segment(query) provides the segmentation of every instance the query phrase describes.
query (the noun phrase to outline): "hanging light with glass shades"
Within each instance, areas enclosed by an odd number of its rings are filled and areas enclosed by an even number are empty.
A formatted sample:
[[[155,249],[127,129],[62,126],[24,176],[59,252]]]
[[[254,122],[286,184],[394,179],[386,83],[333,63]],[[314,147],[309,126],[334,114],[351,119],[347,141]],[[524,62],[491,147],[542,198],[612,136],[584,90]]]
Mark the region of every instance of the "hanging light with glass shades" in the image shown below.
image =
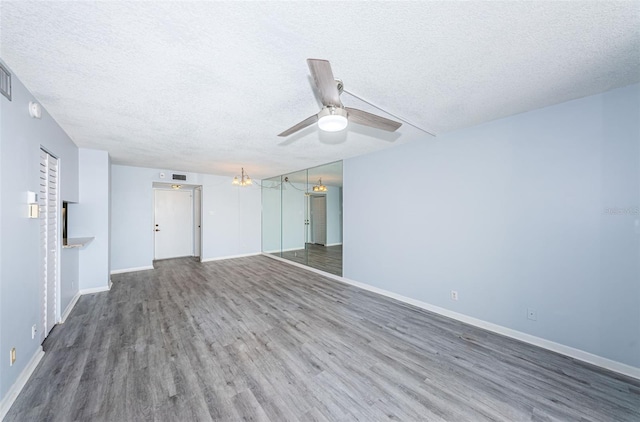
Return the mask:
[[[326,186],[322,184],[322,182],[321,177],[318,182],[318,184],[314,185],[312,189],[314,193],[315,192],[325,192],[327,191],[327,187]]]
[[[252,185],[252,181],[249,175],[245,173],[244,168],[242,168],[241,171],[241,177],[235,176],[232,182],[233,185],[242,186],[247,186]]]

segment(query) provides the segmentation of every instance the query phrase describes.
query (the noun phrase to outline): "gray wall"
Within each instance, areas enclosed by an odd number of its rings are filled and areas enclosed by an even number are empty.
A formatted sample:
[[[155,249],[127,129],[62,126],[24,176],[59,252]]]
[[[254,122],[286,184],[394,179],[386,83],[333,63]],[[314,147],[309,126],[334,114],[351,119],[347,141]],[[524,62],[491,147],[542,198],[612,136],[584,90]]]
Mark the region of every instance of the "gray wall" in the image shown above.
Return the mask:
[[[342,187],[327,186],[328,190],[326,195],[327,207],[327,245],[333,245],[342,244]]]
[[[171,175],[174,171],[116,165],[111,165],[111,271],[124,270],[151,266],[154,255],[153,222],[153,182],[171,183]],[[260,253],[260,188],[256,185],[242,188],[231,185],[232,178],[220,176],[193,173],[175,172],[188,175],[185,184],[202,185],[203,210],[202,215],[202,259],[209,259],[255,253]],[[159,177],[160,172],[167,174],[165,180]]]
[[[79,250],[79,271],[80,289],[107,288],[109,283],[109,209],[109,185],[110,159],[106,151],[80,148],[79,152],[80,202],[69,206],[69,237],[94,237],[91,243]]]
[[[281,213],[282,211],[282,250],[285,251],[304,249],[305,243],[305,227],[304,222],[306,217],[305,212],[305,204],[306,198],[305,194],[307,187],[305,183],[289,183],[283,183]]]
[[[640,367],[640,137],[640,87],[636,85],[514,116],[350,160],[344,161],[344,273],[346,277],[437,306],[598,355],[631,366]],[[527,307],[537,310],[537,321],[527,320]],[[459,291],[459,301],[450,301],[450,290]]]
[[[0,366],[0,399],[4,396],[39,347],[39,336],[31,340],[31,325],[40,323],[40,308],[39,285],[40,281],[39,220],[27,218],[27,191],[39,192],[39,150],[41,145],[60,159],[60,193],[63,200],[78,201],[78,150],[71,140],[44,109],[40,120],[29,117],[28,103],[36,100],[14,74],[12,78],[13,97],[11,102],[0,95],[0,149],[2,153],[0,157],[0,258]],[[73,291],[69,278],[61,277],[61,290],[65,299],[69,299],[69,292]],[[8,354],[11,347],[17,347],[17,360],[14,366],[9,367]]]
[[[281,216],[282,204],[282,195],[280,177],[261,181],[262,187],[261,194],[262,218],[261,222],[262,236],[262,252],[267,253],[279,253],[282,248],[282,238],[281,234],[282,226]]]

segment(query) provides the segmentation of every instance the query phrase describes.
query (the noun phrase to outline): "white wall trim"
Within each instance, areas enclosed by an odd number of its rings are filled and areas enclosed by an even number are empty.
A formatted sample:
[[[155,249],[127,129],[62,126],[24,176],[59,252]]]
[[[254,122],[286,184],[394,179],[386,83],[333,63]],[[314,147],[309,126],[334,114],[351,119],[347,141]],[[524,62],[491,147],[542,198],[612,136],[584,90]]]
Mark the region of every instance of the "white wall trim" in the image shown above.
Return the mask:
[[[27,365],[7,392],[5,396],[0,403],[0,420],[4,419],[9,410],[31,376],[44,355],[44,351],[40,345]]]
[[[226,256],[222,257],[207,258],[201,259],[201,262],[209,262],[221,260],[231,259],[245,257],[260,255],[263,254],[260,252],[256,252],[254,253],[242,254]]]
[[[275,256],[267,254],[262,254],[268,257],[324,276],[362,289],[386,296],[431,312],[477,327],[564,355],[615,372],[640,380],[640,368],[635,367],[603,357],[578,349],[492,323],[472,317],[398,294],[363,283],[329,273]]]
[[[124,273],[140,271],[147,270],[151,270],[155,268],[152,266],[143,266],[141,267],[137,267],[122,269],[114,270],[110,271],[111,275]]]
[[[83,289],[79,291],[79,295],[83,295],[97,293],[108,291],[110,290],[110,286],[104,286],[102,287],[97,287],[93,288]]]
[[[62,324],[64,323],[74,307],[81,295],[81,291],[78,291],[71,300],[70,302],[63,313],[60,319],[59,323]]]
[[[343,244],[342,242],[337,242],[339,243],[333,243],[324,245],[327,247],[334,246],[344,245]]]

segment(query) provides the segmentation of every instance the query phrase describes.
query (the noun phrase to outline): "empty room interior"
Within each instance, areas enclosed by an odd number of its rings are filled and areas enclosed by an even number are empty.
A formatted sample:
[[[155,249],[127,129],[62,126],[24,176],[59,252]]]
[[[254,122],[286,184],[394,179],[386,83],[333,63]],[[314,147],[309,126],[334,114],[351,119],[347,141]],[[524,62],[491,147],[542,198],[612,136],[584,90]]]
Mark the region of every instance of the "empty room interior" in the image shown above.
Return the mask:
[[[132,2],[1,1],[0,13],[0,421],[640,421],[640,1],[562,2],[315,2]]]

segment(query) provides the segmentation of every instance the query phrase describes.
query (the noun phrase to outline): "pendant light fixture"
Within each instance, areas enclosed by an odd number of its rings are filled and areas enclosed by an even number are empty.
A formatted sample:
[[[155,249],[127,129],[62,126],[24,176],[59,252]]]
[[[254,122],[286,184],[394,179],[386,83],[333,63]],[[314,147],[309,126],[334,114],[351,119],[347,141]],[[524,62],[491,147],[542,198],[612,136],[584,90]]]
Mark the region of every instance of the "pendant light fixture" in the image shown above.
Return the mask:
[[[244,168],[242,168],[241,171],[241,177],[235,176],[232,182],[233,185],[244,186],[252,185],[252,181],[249,175],[245,173]]]
[[[322,184],[322,182],[321,177],[318,182],[318,184],[314,185],[312,189],[314,193],[315,192],[325,192],[327,191],[327,187],[326,186]]]

